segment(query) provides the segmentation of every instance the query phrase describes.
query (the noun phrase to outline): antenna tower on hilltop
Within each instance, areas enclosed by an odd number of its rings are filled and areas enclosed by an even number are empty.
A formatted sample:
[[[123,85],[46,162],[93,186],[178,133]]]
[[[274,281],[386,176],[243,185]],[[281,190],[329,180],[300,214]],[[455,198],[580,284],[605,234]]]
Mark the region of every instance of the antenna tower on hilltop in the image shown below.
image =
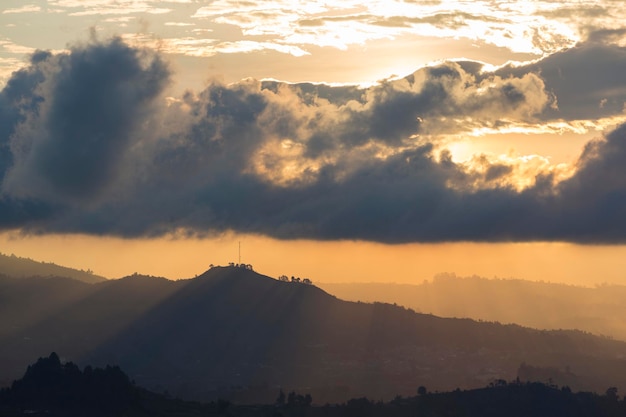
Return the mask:
[[[239,249],[238,258],[238,262],[241,266],[241,243],[239,240],[238,244],[239,242]]]

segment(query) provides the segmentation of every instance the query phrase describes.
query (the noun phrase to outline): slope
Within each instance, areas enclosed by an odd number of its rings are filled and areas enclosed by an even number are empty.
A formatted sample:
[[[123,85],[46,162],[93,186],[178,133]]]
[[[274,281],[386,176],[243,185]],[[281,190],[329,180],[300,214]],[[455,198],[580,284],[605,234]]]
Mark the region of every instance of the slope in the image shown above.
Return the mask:
[[[65,277],[85,282],[92,283],[104,281],[106,278],[94,274],[89,270],[86,271],[69,268],[50,263],[40,262],[25,258],[18,257],[14,255],[5,255],[0,253],[0,274],[15,277],[31,277],[35,276],[46,277],[50,276]]]

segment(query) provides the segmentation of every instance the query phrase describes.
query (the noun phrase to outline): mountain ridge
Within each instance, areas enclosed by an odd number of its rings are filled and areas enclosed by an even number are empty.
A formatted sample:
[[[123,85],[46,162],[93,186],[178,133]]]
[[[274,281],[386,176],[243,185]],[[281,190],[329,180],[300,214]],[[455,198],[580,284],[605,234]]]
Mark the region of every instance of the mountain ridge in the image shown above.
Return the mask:
[[[107,278],[94,274],[91,270],[79,270],[50,263],[36,261],[29,258],[24,258],[13,255],[7,255],[0,253],[0,273],[9,276],[20,278],[38,276],[45,277],[54,276],[71,278],[80,281],[91,283],[102,282],[107,280]]]
[[[414,393],[417,386],[424,385],[440,390],[481,387],[495,379],[514,380],[524,362],[531,369],[570,369],[567,380],[576,388],[603,391],[609,386],[626,387],[626,343],[597,337],[578,331],[540,331],[516,325],[504,325],[464,319],[446,319],[383,303],[373,304],[343,301],[309,284],[280,281],[243,268],[215,267],[191,279],[174,281],[137,275],[94,284],[58,280],[46,281],[59,289],[48,294],[72,295],[55,301],[38,291],[41,280],[0,280],[3,295],[16,310],[8,313],[0,309],[0,321],[6,322],[8,314],[19,318],[23,297],[49,302],[50,306],[43,314],[31,314],[30,320],[0,333],[0,381],[15,378],[31,358],[52,351],[64,352],[73,361],[101,366],[110,363],[120,364],[141,386],[191,399],[237,398],[244,401],[263,402],[274,399],[276,386],[299,390],[307,387],[319,401],[339,401],[365,395],[375,399]]]

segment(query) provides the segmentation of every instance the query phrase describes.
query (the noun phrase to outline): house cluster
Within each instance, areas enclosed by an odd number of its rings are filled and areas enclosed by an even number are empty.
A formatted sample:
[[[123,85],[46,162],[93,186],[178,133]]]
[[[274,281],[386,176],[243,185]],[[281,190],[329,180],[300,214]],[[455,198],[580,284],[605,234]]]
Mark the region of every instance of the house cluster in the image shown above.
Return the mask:
[[[312,281],[308,278],[303,278],[291,276],[291,278],[290,278],[285,275],[282,275],[278,277],[279,282],[280,281],[287,282],[292,282],[301,283],[309,285],[312,285]]]
[[[240,263],[229,262],[228,266],[231,267],[239,268],[248,270],[252,271],[253,270],[253,266],[252,264],[248,264]],[[209,269],[211,269],[218,266],[219,265],[210,264],[209,267]]]
[[[248,270],[253,270],[253,266],[250,264],[238,263],[230,262],[229,265],[231,267],[240,268]]]

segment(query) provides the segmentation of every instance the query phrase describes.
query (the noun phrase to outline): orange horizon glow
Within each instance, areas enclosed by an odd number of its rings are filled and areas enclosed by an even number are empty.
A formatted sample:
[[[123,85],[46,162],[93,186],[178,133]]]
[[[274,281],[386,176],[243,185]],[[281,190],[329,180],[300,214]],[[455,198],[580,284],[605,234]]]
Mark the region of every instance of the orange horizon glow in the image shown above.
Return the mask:
[[[590,286],[606,283],[626,285],[626,246],[588,245],[543,242],[521,243],[472,243],[468,242],[428,244],[416,243],[394,245],[357,241],[317,241],[305,240],[283,241],[260,236],[230,234],[208,239],[179,238],[131,239],[69,235],[22,236],[14,233],[2,233],[0,237],[0,252],[79,269],[89,269],[108,278],[119,278],[136,273],[165,277],[172,279],[191,278],[207,270],[210,264],[226,265],[230,262],[238,262],[238,242],[241,242],[241,262],[253,265],[256,272],[275,277],[283,274],[310,278],[315,282],[371,282],[419,284],[441,273],[454,273],[460,277],[476,275],[488,278],[510,278]]]

